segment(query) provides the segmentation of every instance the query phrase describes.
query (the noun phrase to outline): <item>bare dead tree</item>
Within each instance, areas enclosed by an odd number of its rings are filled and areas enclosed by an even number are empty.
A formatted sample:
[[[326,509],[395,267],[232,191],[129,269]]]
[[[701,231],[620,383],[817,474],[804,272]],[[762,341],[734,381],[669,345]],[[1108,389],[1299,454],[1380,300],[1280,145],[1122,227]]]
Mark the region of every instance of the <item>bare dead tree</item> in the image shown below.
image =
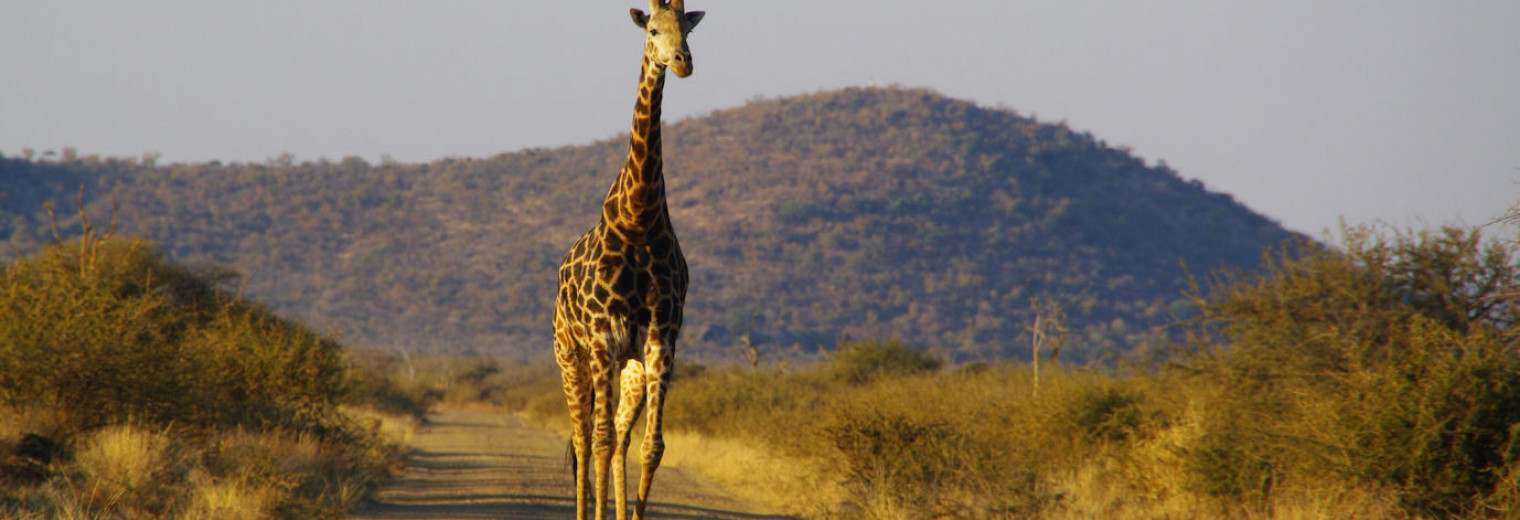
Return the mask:
[[[1049,350],[1052,363],[1056,362],[1067,337],[1066,317],[1062,306],[1053,300],[1036,297],[1030,299],[1035,312],[1033,325],[1027,328],[1031,336],[1033,379],[1033,394],[1038,395],[1039,381],[1040,355],[1042,350]]]
[[[739,337],[742,349],[741,353],[744,357],[751,365],[753,370],[758,370],[758,366],[760,357],[760,353],[758,349],[751,340],[750,334],[747,333]]]
[[[751,365],[753,370],[758,370],[758,366],[760,359],[760,351],[756,345],[752,342],[752,333],[754,325],[759,315],[754,313],[749,319],[744,332],[738,338],[740,343],[741,353],[744,357]]]
[[[77,198],[77,204],[82,230],[80,249],[81,265],[80,263],[81,274],[85,274],[95,266],[99,251],[99,245],[114,234],[118,223],[119,209],[116,198],[112,196],[112,210],[110,226],[103,235],[97,235],[98,231],[90,224],[85,207],[85,187],[81,184]],[[51,202],[45,202],[44,207],[49,216],[51,227],[55,242],[58,246],[63,247],[64,243]]]
[[[1512,241],[1512,246],[1516,248],[1520,248],[1520,201],[1516,201],[1506,212],[1505,215],[1492,222],[1513,228],[1510,236]],[[1520,298],[1520,291],[1513,291],[1496,295],[1500,298]]]

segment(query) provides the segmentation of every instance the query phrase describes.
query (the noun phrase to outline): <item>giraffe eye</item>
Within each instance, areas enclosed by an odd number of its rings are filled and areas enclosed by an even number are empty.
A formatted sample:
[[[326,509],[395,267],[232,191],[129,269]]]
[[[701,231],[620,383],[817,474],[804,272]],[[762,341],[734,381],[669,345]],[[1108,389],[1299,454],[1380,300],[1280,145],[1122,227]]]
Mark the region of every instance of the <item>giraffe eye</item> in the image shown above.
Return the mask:
[[[658,30],[652,29],[649,32],[650,36],[658,36],[659,32]]]

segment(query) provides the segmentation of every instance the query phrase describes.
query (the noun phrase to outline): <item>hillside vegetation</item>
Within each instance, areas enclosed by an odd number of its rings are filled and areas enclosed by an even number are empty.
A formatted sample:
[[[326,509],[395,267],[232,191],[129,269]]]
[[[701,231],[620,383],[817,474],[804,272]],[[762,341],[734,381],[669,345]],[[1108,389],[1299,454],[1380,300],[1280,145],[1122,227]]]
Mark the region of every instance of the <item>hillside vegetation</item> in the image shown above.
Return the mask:
[[[1062,359],[1084,362],[1110,355],[1189,306],[1180,296],[1190,272],[1202,275],[1223,267],[1254,268],[1265,249],[1294,237],[1279,226],[1222,195],[1083,132],[913,88],[856,88],[754,102],[667,125],[666,146],[670,206],[693,272],[682,355],[695,360],[728,358],[745,335],[769,356],[805,356],[842,338],[897,338],[959,360],[1008,356],[1019,350],[1037,298],[1063,307],[1074,331]],[[425,164],[369,163],[359,158],[297,162],[288,155],[257,164],[157,164],[150,155],[142,160],[84,156],[67,148],[59,157],[0,158],[0,233],[18,252],[34,251],[53,235],[42,202],[64,207],[82,185],[89,209],[100,214],[114,198],[121,208],[121,229],[164,245],[169,258],[192,265],[225,263],[248,275],[243,290],[289,318],[342,328],[349,341],[385,348],[539,356],[547,351],[555,269],[569,244],[596,221],[598,207],[626,152],[626,135],[582,146],[528,150],[481,159],[442,159]]]

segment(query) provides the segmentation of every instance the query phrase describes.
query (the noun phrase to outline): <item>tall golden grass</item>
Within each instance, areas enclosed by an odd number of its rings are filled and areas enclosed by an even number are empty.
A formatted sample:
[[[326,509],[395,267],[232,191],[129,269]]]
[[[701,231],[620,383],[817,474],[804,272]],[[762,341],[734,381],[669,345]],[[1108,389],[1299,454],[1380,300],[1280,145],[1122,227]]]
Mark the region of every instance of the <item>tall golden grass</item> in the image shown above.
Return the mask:
[[[116,424],[74,436],[71,456],[58,458],[48,468],[49,478],[27,483],[9,480],[1,490],[6,503],[0,505],[0,518],[250,518],[336,518],[356,506],[366,493],[396,472],[403,448],[417,426],[414,419],[355,408],[342,411],[367,438],[360,442],[324,439],[314,434],[240,429],[182,435],[170,427],[132,422]],[[23,418],[0,411],[0,436],[12,440],[29,431]],[[15,449],[10,443],[0,443],[0,448]]]
[[[178,463],[174,460],[179,454],[171,451],[172,436],[167,431],[126,424],[118,424],[97,430],[90,435],[75,452],[71,468],[76,475],[72,482],[80,492],[77,499],[86,508],[94,510],[118,509],[118,504],[129,504],[146,509],[163,509],[162,496],[155,492],[174,479]]]

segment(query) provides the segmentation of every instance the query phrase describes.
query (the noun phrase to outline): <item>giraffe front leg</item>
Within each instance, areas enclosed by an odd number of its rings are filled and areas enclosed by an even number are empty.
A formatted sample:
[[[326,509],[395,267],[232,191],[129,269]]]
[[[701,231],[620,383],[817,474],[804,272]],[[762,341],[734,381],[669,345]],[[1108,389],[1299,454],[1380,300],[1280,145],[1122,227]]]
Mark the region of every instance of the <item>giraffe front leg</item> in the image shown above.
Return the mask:
[[[673,362],[673,353],[660,343],[656,334],[651,334],[646,354],[647,365],[644,371],[645,396],[649,413],[646,425],[646,433],[641,446],[642,456],[641,474],[638,497],[635,507],[634,520],[643,519],[654,474],[661,461],[665,446],[662,433],[664,397],[669,387]]]
[[[607,478],[612,457],[613,439],[613,416],[614,410],[610,401],[614,386],[613,376],[615,368],[610,352],[605,348],[593,349],[591,355],[591,387],[594,388],[591,444],[595,460],[594,477],[593,481],[595,520],[605,519]]]
[[[588,481],[587,474],[590,468],[590,442],[591,438],[590,417],[592,397],[589,368],[571,339],[563,338],[556,334],[556,359],[561,371],[563,388],[572,425],[571,441],[574,459],[574,473],[576,493],[577,520],[585,520],[587,500],[589,492],[586,485]]]
[[[643,409],[645,391],[644,380],[645,366],[637,360],[628,360],[622,370],[620,381],[620,398],[615,425],[617,438],[612,463],[617,520],[626,519],[626,452],[631,440],[631,428]]]

